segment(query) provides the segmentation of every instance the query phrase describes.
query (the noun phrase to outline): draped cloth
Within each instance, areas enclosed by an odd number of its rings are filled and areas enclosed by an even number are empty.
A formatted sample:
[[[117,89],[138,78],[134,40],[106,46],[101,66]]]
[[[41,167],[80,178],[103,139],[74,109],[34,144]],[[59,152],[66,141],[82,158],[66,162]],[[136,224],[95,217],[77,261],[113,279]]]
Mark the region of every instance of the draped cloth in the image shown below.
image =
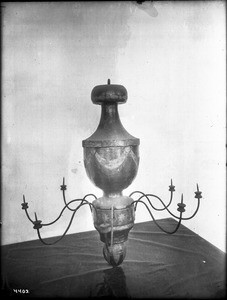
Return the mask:
[[[152,222],[136,223],[129,234],[126,258],[120,266],[114,268],[107,264],[102,254],[103,243],[100,241],[98,231],[92,231],[66,235],[57,245],[45,246],[38,240],[31,241],[2,246],[2,293],[12,296],[16,295],[16,290],[24,289],[24,297],[62,297],[66,298],[97,297],[152,298],[217,298],[224,297],[226,288],[225,279],[225,253],[220,250],[181,224],[178,231],[172,235],[165,234]],[[169,230],[173,229],[176,225],[176,221],[172,218],[157,220],[161,226]],[[46,242],[52,242],[57,238],[47,238]]]

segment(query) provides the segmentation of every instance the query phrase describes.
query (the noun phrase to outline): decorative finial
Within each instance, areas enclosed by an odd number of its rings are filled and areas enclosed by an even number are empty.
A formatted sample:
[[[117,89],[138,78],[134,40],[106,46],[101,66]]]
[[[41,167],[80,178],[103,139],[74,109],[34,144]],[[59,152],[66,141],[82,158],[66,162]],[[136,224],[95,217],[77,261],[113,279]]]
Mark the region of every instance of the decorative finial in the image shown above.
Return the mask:
[[[110,79],[108,79],[107,83],[109,86],[111,82]]]

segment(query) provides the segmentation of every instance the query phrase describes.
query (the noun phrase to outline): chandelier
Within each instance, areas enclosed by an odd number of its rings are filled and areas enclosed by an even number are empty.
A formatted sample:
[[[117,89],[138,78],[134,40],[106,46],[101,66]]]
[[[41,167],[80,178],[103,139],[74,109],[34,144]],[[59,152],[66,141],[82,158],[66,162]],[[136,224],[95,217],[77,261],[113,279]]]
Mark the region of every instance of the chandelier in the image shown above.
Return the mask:
[[[36,212],[34,221],[30,216],[28,212],[28,205],[23,194],[22,208],[35,229],[41,242],[46,245],[51,245],[55,244],[65,236],[69,229],[72,223],[76,213],[82,206],[88,205],[93,217],[94,226],[100,235],[100,240],[104,243],[103,250],[104,257],[109,264],[113,266],[120,265],[124,260],[126,253],[126,243],[128,239],[128,235],[134,224],[137,205],[141,203],[145,206],[155,224],[163,231],[168,234],[174,234],[178,229],[182,220],[189,220],[195,216],[199,208],[202,195],[198,185],[194,195],[197,200],[197,207],[195,211],[191,216],[187,217],[182,216],[185,211],[185,205],[183,201],[183,193],[177,209],[178,215],[170,211],[169,208],[172,202],[175,189],[172,180],[169,186],[170,196],[169,202],[165,204],[160,197],[153,194],[146,194],[140,191],[134,191],[128,196],[124,196],[122,192],[125,189],[132,183],[137,174],[139,163],[139,148],[140,140],[129,134],[123,126],[120,120],[118,112],[118,104],[124,104],[127,100],[127,90],[121,85],[111,84],[109,78],[107,84],[94,87],[91,93],[92,102],[102,106],[101,118],[97,130],[88,138],[82,141],[82,145],[84,150],[84,164],[86,172],[91,181],[103,191],[103,196],[98,198],[93,194],[88,194],[81,198],[71,200],[67,203],[65,193],[67,189],[64,178],[60,189],[62,192],[64,206],[59,215],[56,219],[48,223],[44,223],[38,218]],[[41,236],[40,230],[42,227],[49,226],[58,221],[66,209],[72,212],[71,218],[67,227],[62,236],[51,243],[46,242]],[[166,211],[178,221],[176,226],[172,231],[161,227],[152,214],[152,210],[161,211]],[[151,199],[158,199],[162,208],[155,207]],[[91,202],[88,200],[91,196],[94,200]]]

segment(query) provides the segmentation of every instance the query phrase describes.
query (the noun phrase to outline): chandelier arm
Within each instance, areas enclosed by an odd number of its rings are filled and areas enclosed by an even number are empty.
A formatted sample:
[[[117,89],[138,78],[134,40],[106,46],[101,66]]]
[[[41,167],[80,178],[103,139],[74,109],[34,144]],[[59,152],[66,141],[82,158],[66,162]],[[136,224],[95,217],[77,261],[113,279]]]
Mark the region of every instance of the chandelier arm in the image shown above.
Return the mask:
[[[168,204],[166,206],[164,203],[158,196],[150,194],[147,194],[148,197],[149,195],[154,197],[160,200],[164,206],[163,208],[155,208],[155,210],[160,211],[162,211],[168,208],[172,202],[173,196],[173,191],[171,191],[170,199]]]
[[[65,207],[66,207],[71,211],[76,211],[74,210],[80,207],[82,204],[82,203],[87,201],[87,202],[89,201],[85,200],[86,195],[84,198],[80,198],[74,199],[67,203],[65,197],[65,192],[63,189],[63,197],[65,205]],[[69,203],[70,204],[74,202],[78,202],[76,201],[81,201],[81,202],[77,207],[77,208],[74,208],[74,209],[69,207]]]
[[[65,204],[68,209],[72,211],[74,211],[78,208],[83,205],[84,201],[86,203],[84,204],[89,204],[91,210],[92,210],[91,208],[92,206],[95,210],[96,212],[96,207],[92,204],[94,203],[91,203],[85,199],[88,196],[93,195],[96,199],[98,198],[94,195],[92,194],[88,194],[83,197],[85,198],[80,198],[71,200],[70,202],[66,203],[66,200],[65,203],[67,204]],[[74,202],[78,202],[76,201],[81,201],[81,202],[78,206],[77,208],[73,209],[69,207],[69,203],[70,204]]]
[[[65,179],[63,176],[63,185],[62,183],[61,188],[63,196],[63,200],[65,204],[65,205],[69,210],[74,211],[74,209],[71,209],[69,206],[70,202],[71,204],[72,202],[71,200],[68,204],[66,201],[65,190],[67,189],[67,185],[65,183]],[[81,200],[83,200],[87,198],[88,196],[92,196],[96,199],[98,198],[93,194],[91,193],[86,195]],[[81,203],[82,205],[83,201]]]
[[[59,220],[62,215],[64,211],[67,207],[66,205],[65,205],[58,217],[53,221],[49,223],[45,223],[41,225],[44,226],[48,226],[53,224]]]
[[[71,203],[75,201],[81,201],[81,203],[74,209],[69,209],[75,212],[83,205],[88,204],[91,210],[91,206],[95,208],[92,203],[89,202],[84,199],[75,199],[69,202],[70,203]],[[46,226],[51,225],[57,221],[61,216],[64,210],[66,209],[67,205],[65,205],[65,206],[62,210],[60,214],[57,219],[52,222],[44,224],[42,224],[42,226]],[[84,202],[86,203],[83,203]]]
[[[75,209],[70,208],[69,205],[70,203],[78,201],[83,201],[83,199],[75,199],[71,201],[68,203],[66,202],[65,189],[63,189],[62,192],[63,196],[63,200],[64,202],[66,207],[71,211],[75,211]],[[80,204],[79,205],[80,207]]]
[[[90,207],[91,212],[93,207],[96,212],[96,207],[92,204],[94,203],[91,203],[85,199],[86,195],[83,199],[75,199],[71,200],[68,204],[69,204],[75,201],[81,200],[82,202],[78,207],[78,208],[83,205],[86,204],[88,204]],[[72,210],[74,209],[69,209]]]
[[[138,193],[142,194],[143,195],[136,200],[138,200],[142,199],[143,197],[147,197],[146,198],[148,201],[150,205],[154,210],[158,210],[158,209],[154,207],[150,200],[145,193],[144,193],[140,191],[136,191],[132,193],[128,196],[131,197],[133,194]],[[138,202],[135,204],[135,210],[136,212]],[[163,210],[162,208],[161,210]]]
[[[25,214],[26,212],[27,217],[30,221],[30,222],[34,224],[34,222],[29,215],[27,209],[25,209]]]
[[[71,225],[76,212],[77,211],[74,211],[71,218],[69,223],[65,231],[61,237],[52,243],[48,243],[43,240],[40,233],[39,229],[37,229],[37,233],[40,240],[43,244],[48,245],[53,245],[60,241],[66,234],[68,231]]]
[[[65,190],[62,190],[63,197],[63,201],[64,201],[66,207],[68,208],[68,203],[67,205],[65,194]]]
[[[169,203],[166,206],[164,203],[158,196],[151,194],[146,194],[140,191],[136,191],[132,193],[128,196],[130,197],[135,193],[139,193],[143,195],[144,196],[141,196],[138,200],[144,197],[146,197],[146,198],[153,209],[157,211],[162,211],[168,208],[172,202],[173,196],[173,191],[171,191]],[[148,197],[148,196],[152,196],[158,199],[159,200],[160,200],[164,207],[162,208],[157,208],[153,205],[152,204],[149,198]],[[135,210],[136,210],[137,205],[136,203]]]
[[[166,209],[169,213],[171,215],[175,218],[179,219],[179,217],[172,213],[164,203],[158,196],[151,194],[145,194],[141,192],[139,192],[143,195],[137,200],[141,200],[144,196],[146,198],[153,209],[158,210],[164,210]],[[150,201],[149,196],[154,197],[160,200],[160,201],[164,207],[163,209],[157,209],[152,205]]]
[[[93,196],[96,200],[97,198],[94,194],[90,193],[90,194],[85,195],[83,199],[85,199],[89,196]]]
[[[153,205],[150,200],[148,196],[147,195],[147,194],[141,192],[142,196],[140,196],[138,200],[142,199],[144,197],[147,199],[151,207],[155,210],[157,210]],[[137,205],[137,204],[136,203],[136,205]]]
[[[83,203],[78,206],[74,211],[72,215],[69,223],[65,231],[61,237],[52,243],[48,243],[43,240],[40,233],[39,228],[36,229],[37,231],[38,236],[41,242],[46,245],[53,245],[60,241],[65,236],[69,229],[71,225],[74,218],[75,214],[80,207],[87,204],[91,204],[87,201],[86,203]],[[43,223],[42,225],[44,225]]]
[[[70,210],[74,211],[77,211],[82,205],[87,204],[90,206],[90,210],[91,208],[91,206],[95,208],[92,203],[90,203],[84,199],[76,199],[69,202],[70,203],[71,203],[78,200],[78,201],[82,201],[81,202],[77,207],[78,208],[72,209]],[[53,221],[49,223],[42,224],[42,226],[48,226],[53,224],[57,221],[59,220],[59,219],[62,215],[64,211],[67,207],[67,205],[65,205],[58,217]],[[83,203],[84,202],[86,203]]]
[[[200,203],[200,199],[198,199],[197,206],[197,207],[194,213],[189,217],[183,217],[182,220],[188,220],[193,218],[197,213],[199,209]]]
[[[179,217],[172,213],[159,197],[155,195],[151,194],[146,194],[145,196],[146,198],[150,196],[158,198],[160,200],[164,207],[169,213],[169,214],[173,216],[174,218],[179,219]],[[198,211],[199,210],[200,202],[200,198],[198,198],[197,207],[194,213],[189,217],[183,217],[180,219],[184,220],[188,220],[194,217]],[[139,200],[141,198],[140,196]]]
[[[92,204],[94,203],[91,203],[85,199],[89,196],[93,196],[96,200],[97,198],[94,194],[90,193],[90,194],[85,195],[83,199],[85,201],[89,204],[91,212],[92,212],[92,206],[95,210],[96,213],[96,207]]]
[[[144,197],[148,200],[150,205],[151,205],[153,209],[155,207],[152,205],[151,204],[148,197],[150,197],[148,196],[154,197],[160,200],[164,207],[164,209],[166,209],[170,215],[171,215],[175,218],[179,220],[180,218],[173,213],[168,209],[168,206],[165,206],[165,205],[161,199],[157,196],[152,194],[144,194],[142,192],[140,193],[143,194],[139,199],[138,200],[142,199]],[[180,219],[185,220],[189,220],[193,218],[197,213],[199,209],[200,205],[200,198],[198,198],[197,205],[197,207],[194,213],[189,217],[183,217]],[[158,210],[157,208],[156,210]]]
[[[141,200],[136,200],[132,202],[132,204],[137,203],[143,203],[147,209],[154,222],[157,226],[160,229],[164,232],[168,234],[174,234],[178,229],[181,223],[182,217],[182,212],[180,212],[180,217],[178,219],[178,223],[176,227],[173,231],[168,231],[161,227],[155,219],[149,208],[145,202]]]
[[[86,200],[86,197],[91,196],[92,196],[96,199],[98,198],[93,194],[91,194],[91,193],[84,196],[83,199],[79,198],[80,199],[74,199],[67,203],[66,200],[65,192],[66,188],[63,188],[62,189],[63,199],[66,207],[70,210],[73,211],[75,211],[75,209],[70,208],[69,205],[70,204],[73,202],[80,201],[81,201],[81,202],[78,207],[79,208],[83,203],[84,202],[88,202],[90,205],[91,203]],[[63,187],[65,186],[66,187],[65,185],[64,178],[63,179]],[[94,208],[93,204],[92,205]],[[91,210],[91,205],[90,208]]]
[[[66,201],[65,190],[67,189],[67,185],[65,183],[65,179],[63,176],[63,185],[61,185],[62,194],[63,196],[63,200],[65,204],[66,207],[71,211],[75,211],[75,209],[70,208],[69,205],[71,203],[74,201],[82,201],[79,205],[78,207],[81,207],[79,206],[83,203],[83,199],[75,199],[71,201],[68,203]]]
[[[53,224],[59,220],[63,213],[66,208],[68,208],[72,211],[77,211],[82,205],[84,201],[85,203],[83,204],[89,204],[90,209],[92,212],[92,206],[96,211],[96,209],[93,204],[84,199],[87,198],[85,197],[92,195],[95,197],[97,197],[96,196],[92,194],[88,194],[82,199],[75,199],[71,201],[67,204],[65,205],[59,215],[54,221],[47,223],[42,224],[42,226],[48,226]],[[28,210],[28,206],[26,202],[25,201],[25,197],[23,194],[23,200],[22,207],[25,211],[27,217],[32,224],[34,224],[34,222],[29,215]],[[69,204],[76,201],[82,201],[76,209],[72,209],[68,207],[68,204]]]
[[[151,197],[157,198],[162,204],[163,205],[163,209],[160,210],[166,210],[170,213],[169,214],[178,219],[179,219],[179,217],[173,214],[168,208],[168,206],[166,206],[162,200],[161,199],[161,198],[153,194],[145,194],[145,196],[148,200],[149,195]],[[158,210],[160,209],[155,209]]]

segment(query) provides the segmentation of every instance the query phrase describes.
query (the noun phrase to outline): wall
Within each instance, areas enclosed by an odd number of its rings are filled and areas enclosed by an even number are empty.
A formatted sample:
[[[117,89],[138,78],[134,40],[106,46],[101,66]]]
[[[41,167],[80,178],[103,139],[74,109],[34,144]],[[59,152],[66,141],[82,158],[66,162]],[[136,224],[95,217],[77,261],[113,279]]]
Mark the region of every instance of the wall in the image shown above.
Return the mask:
[[[225,69],[225,1],[146,2],[141,5],[134,2],[97,2],[3,3],[3,8],[2,113],[3,117],[2,124],[2,202],[3,244],[19,242],[37,238],[36,232],[21,209],[22,195],[26,195],[32,219],[35,211],[45,224],[57,217],[63,205],[60,187],[64,175],[68,186],[67,199],[75,199],[91,192],[101,197],[102,192],[89,181],[84,169],[81,141],[91,135],[97,127],[100,116],[100,107],[91,103],[90,94],[94,85],[105,84],[110,77],[112,83],[122,84],[128,89],[129,101],[119,108],[122,123],[129,132],[141,140],[140,153],[141,158],[138,175],[125,194],[138,189],[144,192],[157,194],[167,202],[169,197],[168,187],[171,177],[177,188],[171,210],[175,212],[182,193],[187,207],[186,216],[190,215],[196,207],[194,196],[197,181],[203,193],[200,210],[194,219],[182,223],[221,249],[225,250]],[[77,214],[69,233],[94,229],[89,209],[85,206]],[[41,231],[44,237],[63,234],[71,214],[66,212],[56,224]],[[148,221],[150,217],[142,207],[138,207],[136,222]],[[156,219],[165,218],[168,214],[155,212]]]

